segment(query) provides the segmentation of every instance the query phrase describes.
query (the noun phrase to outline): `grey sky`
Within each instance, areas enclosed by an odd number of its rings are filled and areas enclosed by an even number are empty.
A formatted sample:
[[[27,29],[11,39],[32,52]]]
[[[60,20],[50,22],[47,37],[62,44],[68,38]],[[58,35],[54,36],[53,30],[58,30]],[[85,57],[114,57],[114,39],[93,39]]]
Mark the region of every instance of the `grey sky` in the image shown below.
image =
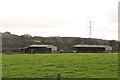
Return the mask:
[[[0,3],[0,24],[1,28],[0,30],[1,32],[10,31],[11,33],[20,35],[23,34],[30,34],[34,36],[62,36],[81,37],[88,37],[88,32],[89,34],[88,28],[89,24],[87,23],[91,20],[93,22],[92,25],[93,26],[92,31],[92,36],[93,38],[112,39],[118,39],[118,20],[117,22],[118,14],[118,1],[120,0],[1,0]]]

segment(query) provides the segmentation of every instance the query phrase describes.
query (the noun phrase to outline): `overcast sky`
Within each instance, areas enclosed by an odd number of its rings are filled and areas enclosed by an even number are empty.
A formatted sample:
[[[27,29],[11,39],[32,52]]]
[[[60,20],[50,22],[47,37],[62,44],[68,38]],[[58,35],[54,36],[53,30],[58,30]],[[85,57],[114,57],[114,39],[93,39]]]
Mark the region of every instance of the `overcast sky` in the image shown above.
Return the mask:
[[[113,40],[114,39],[118,40],[118,1],[120,0],[0,0],[0,32],[3,32],[8,31],[14,34],[20,35],[25,34],[29,34],[33,36],[53,36],[72,37],[85,37],[85,38],[89,37],[89,21],[92,21],[92,31],[91,36],[92,38],[109,39]]]

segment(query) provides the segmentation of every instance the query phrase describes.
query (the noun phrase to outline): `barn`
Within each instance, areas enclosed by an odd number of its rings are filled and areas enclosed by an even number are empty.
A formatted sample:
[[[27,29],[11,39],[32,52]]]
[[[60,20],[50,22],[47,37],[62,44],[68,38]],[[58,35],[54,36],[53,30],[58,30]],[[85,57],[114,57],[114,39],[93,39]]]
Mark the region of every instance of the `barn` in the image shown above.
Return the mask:
[[[27,47],[22,47],[24,48],[19,48],[19,53],[27,53],[29,48]]]
[[[108,45],[74,45],[73,48],[73,52],[78,52],[76,53],[82,52],[84,52],[89,53],[87,52],[92,53],[106,52],[112,52],[112,47]]]
[[[57,52],[57,47],[52,45],[30,45],[29,47],[25,47],[18,50],[20,50],[20,53],[32,53],[30,54],[35,53],[53,53]]]

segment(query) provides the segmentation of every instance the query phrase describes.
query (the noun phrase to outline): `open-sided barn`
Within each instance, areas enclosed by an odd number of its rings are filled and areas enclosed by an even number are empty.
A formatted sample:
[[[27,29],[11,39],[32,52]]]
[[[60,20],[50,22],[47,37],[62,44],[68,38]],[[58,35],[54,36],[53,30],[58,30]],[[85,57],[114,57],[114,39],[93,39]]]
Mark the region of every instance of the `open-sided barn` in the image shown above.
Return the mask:
[[[53,53],[57,52],[57,47],[52,45],[31,45],[28,47],[20,48],[20,53]]]
[[[28,53],[28,49],[30,48],[26,47],[22,47],[24,48],[19,48],[19,53]]]
[[[89,52],[93,53],[102,52],[111,52],[112,51],[112,47],[107,45],[74,45],[73,48],[73,52]]]

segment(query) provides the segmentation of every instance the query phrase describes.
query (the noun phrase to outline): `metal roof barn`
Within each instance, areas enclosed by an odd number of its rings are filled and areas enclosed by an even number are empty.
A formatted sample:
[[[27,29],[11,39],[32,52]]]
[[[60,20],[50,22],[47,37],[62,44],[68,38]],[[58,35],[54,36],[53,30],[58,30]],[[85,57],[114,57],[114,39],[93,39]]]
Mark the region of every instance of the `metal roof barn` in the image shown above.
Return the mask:
[[[112,51],[112,47],[108,45],[74,45],[73,48],[73,52],[96,52],[94,53],[101,52],[111,52]]]
[[[57,47],[52,45],[31,45],[28,47],[23,49],[23,52],[26,53],[32,53],[30,54],[37,53],[56,53],[57,51]]]

